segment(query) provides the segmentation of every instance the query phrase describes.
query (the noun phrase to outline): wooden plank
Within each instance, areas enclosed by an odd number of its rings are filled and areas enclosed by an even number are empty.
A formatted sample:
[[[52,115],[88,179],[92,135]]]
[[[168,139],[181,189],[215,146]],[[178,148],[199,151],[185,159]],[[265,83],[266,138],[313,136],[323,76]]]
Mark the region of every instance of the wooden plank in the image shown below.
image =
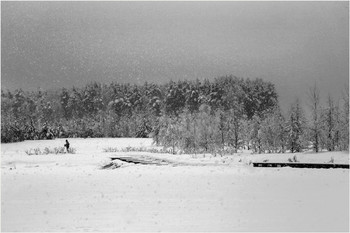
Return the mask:
[[[334,164],[328,163],[330,164],[324,163],[278,163],[260,162],[253,162],[253,166],[256,167],[285,167],[302,168],[324,168],[322,169],[336,168],[349,169],[349,164]]]

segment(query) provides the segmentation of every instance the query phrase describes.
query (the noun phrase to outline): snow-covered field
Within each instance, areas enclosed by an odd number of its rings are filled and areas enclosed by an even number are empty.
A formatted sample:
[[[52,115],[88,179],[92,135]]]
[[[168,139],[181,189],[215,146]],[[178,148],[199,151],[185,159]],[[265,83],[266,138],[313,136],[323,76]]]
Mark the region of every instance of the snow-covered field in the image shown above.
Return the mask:
[[[254,168],[248,165],[250,161],[286,162],[295,155],[302,162],[329,162],[333,156],[335,163],[349,163],[349,154],[342,152],[325,153],[270,154],[254,155],[247,151],[228,156],[155,154],[144,152],[102,152],[107,147],[118,148],[132,147],[155,148],[150,139],[69,139],[71,146],[76,149],[76,154],[27,155],[25,151],[30,149],[63,146],[65,139],[58,139],[50,141],[28,141],[1,145],[1,231],[8,231],[234,231],[349,231],[349,169]],[[121,163],[122,167],[112,170],[103,170],[99,168],[109,162],[109,157],[115,155],[141,156],[146,155],[178,162],[186,162],[188,165],[174,166],[141,165]]]

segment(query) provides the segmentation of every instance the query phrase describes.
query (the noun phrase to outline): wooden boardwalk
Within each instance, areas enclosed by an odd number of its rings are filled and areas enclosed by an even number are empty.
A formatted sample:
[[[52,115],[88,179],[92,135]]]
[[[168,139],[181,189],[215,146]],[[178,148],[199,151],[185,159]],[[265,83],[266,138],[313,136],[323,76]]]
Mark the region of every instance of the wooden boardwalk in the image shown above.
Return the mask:
[[[279,163],[261,162],[253,162],[253,166],[256,167],[284,167],[303,168],[312,168],[325,169],[334,168],[349,169],[349,164],[341,164],[323,163]]]

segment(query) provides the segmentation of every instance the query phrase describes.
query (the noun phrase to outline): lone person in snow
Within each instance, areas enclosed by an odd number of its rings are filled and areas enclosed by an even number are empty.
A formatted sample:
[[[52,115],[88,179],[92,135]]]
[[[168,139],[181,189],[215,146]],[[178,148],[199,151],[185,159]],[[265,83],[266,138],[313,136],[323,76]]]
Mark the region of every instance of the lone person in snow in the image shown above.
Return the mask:
[[[68,140],[66,140],[66,144],[63,146],[66,147],[67,151],[68,154],[69,146],[70,145],[68,141]]]

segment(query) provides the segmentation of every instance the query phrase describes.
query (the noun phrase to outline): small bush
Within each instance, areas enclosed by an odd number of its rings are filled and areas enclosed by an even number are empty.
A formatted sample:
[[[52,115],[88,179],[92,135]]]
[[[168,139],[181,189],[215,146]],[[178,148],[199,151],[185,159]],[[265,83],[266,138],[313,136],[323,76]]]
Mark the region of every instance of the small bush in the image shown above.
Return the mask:
[[[42,152],[41,152],[40,148],[32,148],[30,149],[25,151],[26,154],[29,155],[39,155],[44,153]]]
[[[295,162],[299,162],[296,155],[293,156],[293,161]]]
[[[66,152],[65,147],[56,147],[52,149],[51,149],[47,147],[46,146],[42,152],[40,148],[29,149],[24,152],[28,155],[40,155],[57,154],[65,154]],[[76,153],[76,149],[74,148],[69,148],[67,153],[74,154]]]
[[[294,163],[292,162],[300,162],[297,158],[297,157],[295,154],[292,158],[288,158],[288,162]]]
[[[172,154],[172,152],[171,150],[167,150],[163,148],[159,149],[154,148],[150,148],[148,149],[144,147],[133,147],[127,146],[129,147],[119,149],[115,147],[116,148],[110,147],[105,148],[104,147],[103,152],[142,152],[159,153],[168,153]]]
[[[68,151],[68,153],[73,154],[77,153],[76,152],[76,149],[74,148],[69,148]]]
[[[34,154],[37,155],[38,155],[42,154],[41,150],[39,149],[41,148],[35,148],[34,150]]]
[[[47,147],[45,147],[44,150],[43,154],[44,153],[45,154],[49,154],[50,153],[50,149]]]
[[[107,147],[109,148],[105,148],[104,147],[103,152],[118,152],[119,151],[118,148],[117,148]]]
[[[57,154],[64,154],[65,152],[65,148],[63,147],[55,147],[54,149],[54,153]]]

